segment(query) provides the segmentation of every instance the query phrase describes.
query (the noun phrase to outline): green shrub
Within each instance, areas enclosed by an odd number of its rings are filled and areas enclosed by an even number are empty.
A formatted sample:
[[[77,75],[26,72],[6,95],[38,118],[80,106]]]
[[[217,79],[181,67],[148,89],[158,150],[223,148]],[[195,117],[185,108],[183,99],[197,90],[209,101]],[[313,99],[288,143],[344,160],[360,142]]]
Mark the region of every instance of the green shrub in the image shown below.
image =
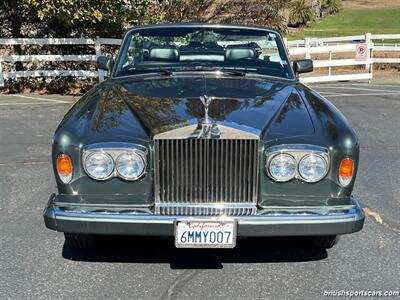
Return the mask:
[[[343,7],[342,5],[342,1],[340,0],[323,0],[321,8],[324,14],[326,15],[335,14],[341,11]]]
[[[290,10],[289,25],[296,27],[305,26],[309,22],[314,20],[315,19],[315,15],[313,10],[310,4],[305,0],[296,0],[290,3]]]

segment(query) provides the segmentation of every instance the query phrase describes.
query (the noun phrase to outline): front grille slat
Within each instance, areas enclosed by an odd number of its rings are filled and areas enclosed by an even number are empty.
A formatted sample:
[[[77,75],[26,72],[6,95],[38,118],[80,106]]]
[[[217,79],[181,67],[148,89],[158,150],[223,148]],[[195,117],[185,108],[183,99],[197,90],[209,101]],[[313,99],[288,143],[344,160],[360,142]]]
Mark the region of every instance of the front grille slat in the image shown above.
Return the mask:
[[[253,145],[250,144],[249,146],[249,150],[248,165],[248,169],[247,176],[249,179],[252,175],[252,171],[251,158],[251,154],[253,150]],[[248,197],[250,197],[252,191],[251,188],[252,188],[249,181],[248,183],[247,196]]]
[[[197,202],[198,196],[198,179],[197,181],[198,175],[198,167],[197,169],[198,161],[198,156],[197,143],[194,143],[194,141],[192,141],[194,148],[194,158],[193,162],[194,166],[194,170],[192,175],[194,179],[194,190],[193,188],[194,193],[194,197],[192,198],[194,202]]]
[[[257,177],[258,179],[258,159],[253,161],[253,178]],[[253,147],[253,156],[257,157],[258,158],[258,151],[258,147]],[[254,185],[254,183],[252,186],[253,190],[253,194],[254,196],[257,192],[257,186],[259,185]]]
[[[179,140],[180,147],[180,151],[179,152],[182,159],[178,161],[180,161],[180,183],[182,187],[180,191],[180,202],[184,202],[184,192],[186,187],[184,183],[184,155],[183,144],[184,140]],[[177,160],[179,158],[178,156]]]
[[[192,170],[193,170],[192,164],[193,158],[193,150],[191,140],[188,140],[188,155],[189,159],[186,164],[188,166],[188,170],[187,175],[188,173],[189,175],[189,169]],[[185,199],[190,199],[194,196],[192,195],[193,187],[193,176],[190,176],[188,175],[188,180],[189,184],[187,194],[188,192],[188,197]]]
[[[155,154],[155,178],[156,212],[167,214],[198,215],[222,214],[237,215],[249,214],[253,212],[256,206],[258,187],[258,169],[259,141],[254,139],[156,139],[154,148]],[[225,204],[227,208],[223,209]]]
[[[169,200],[170,202],[173,198],[174,200],[172,201],[176,201],[175,192],[176,191],[175,187],[176,177],[175,179],[176,174],[175,173],[175,169],[176,165],[174,159],[174,141],[175,143],[174,139],[170,144],[171,150],[170,148],[171,161],[171,165],[170,163],[171,168],[171,172],[170,183],[171,181],[170,196]]]
[[[203,170],[204,164],[203,166],[204,148],[204,140],[202,139],[200,139],[199,148],[199,182],[199,194],[198,201],[200,202],[204,202],[203,193],[203,185],[205,180],[204,179],[206,178],[203,178]]]
[[[230,140],[230,156],[228,160],[229,160],[229,174],[231,174],[235,171],[233,169],[234,161],[233,159],[232,159],[234,151],[234,141],[232,140]],[[227,174],[227,176],[230,180],[229,181],[229,198],[227,198],[227,202],[231,202],[230,201],[233,197],[233,188],[234,176],[229,176],[229,178]]]
[[[210,143],[211,148],[210,151],[210,174],[211,172],[210,181],[211,192],[210,197],[210,202],[214,202],[215,200],[215,183],[216,170],[215,166],[217,157],[216,158],[215,145],[215,141],[211,140]]]
[[[171,170],[170,166],[169,151],[169,145],[166,140],[165,142],[164,140],[164,145],[163,145],[165,149],[165,163],[166,167],[165,170],[163,170],[165,173],[166,182],[166,186],[164,186],[166,195],[165,200],[168,201],[169,201],[169,195],[170,185],[171,187],[170,181],[171,177],[169,173]],[[161,153],[164,151],[160,151]]]
[[[244,153],[243,160],[243,168],[242,170],[243,174],[247,174],[246,170],[247,164],[246,166],[247,160],[247,145],[245,142],[243,152]],[[246,194],[247,186],[248,181],[246,177],[244,177],[243,180],[242,185],[243,183],[243,187],[241,195],[242,199],[244,199],[246,198]]]
[[[185,187],[186,185],[185,192],[185,199],[188,199],[189,181],[188,163],[189,151],[189,140],[185,140],[185,175]]]

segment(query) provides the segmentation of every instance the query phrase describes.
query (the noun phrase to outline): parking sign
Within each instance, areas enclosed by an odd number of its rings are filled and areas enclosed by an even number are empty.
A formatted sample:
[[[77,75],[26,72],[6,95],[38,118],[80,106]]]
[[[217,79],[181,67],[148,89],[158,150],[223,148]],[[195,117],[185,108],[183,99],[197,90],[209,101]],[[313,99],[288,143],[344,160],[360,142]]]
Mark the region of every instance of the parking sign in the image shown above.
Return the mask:
[[[356,49],[356,55],[355,59],[358,61],[366,61],[367,59],[367,55],[368,51],[367,44],[357,44]]]

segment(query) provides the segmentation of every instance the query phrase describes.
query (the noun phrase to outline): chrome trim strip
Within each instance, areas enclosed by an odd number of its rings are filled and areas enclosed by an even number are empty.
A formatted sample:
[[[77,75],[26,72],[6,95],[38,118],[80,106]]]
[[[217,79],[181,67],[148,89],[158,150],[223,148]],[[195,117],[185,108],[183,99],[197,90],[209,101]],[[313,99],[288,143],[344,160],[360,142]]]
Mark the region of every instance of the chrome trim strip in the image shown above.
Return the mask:
[[[324,206],[271,206],[261,207],[258,211],[259,215],[264,212],[285,211],[289,212],[314,211],[322,210],[327,212],[332,211],[337,211],[341,210],[344,211],[356,208],[356,205],[352,204],[352,205]],[[86,208],[118,210],[119,209],[123,210],[128,209],[146,209],[150,210],[152,207],[152,205],[146,204],[137,204],[133,205],[119,204],[101,204],[79,203],[54,202],[54,207],[65,208]],[[229,204],[221,202],[222,203],[210,204],[198,204],[194,206],[199,207],[212,207],[235,208],[253,208],[255,204],[251,203],[229,203]],[[187,204],[184,203],[168,204],[167,203],[162,206],[181,207],[187,207]]]
[[[164,223],[173,224],[176,219],[182,218],[190,220],[197,220],[200,218],[203,220],[220,220],[222,216],[193,216],[171,215],[138,214],[106,214],[98,213],[76,212],[67,212],[63,211],[58,208],[54,208],[56,219],[62,220],[79,221],[93,221],[139,223],[146,223],[150,222],[155,223]],[[317,221],[321,223],[353,222],[357,215],[357,209],[350,209],[347,213],[330,215],[319,215],[315,214],[305,215],[269,215],[237,216],[231,217],[237,220],[239,224],[294,224],[292,223],[301,224]]]
[[[327,206],[266,206],[261,209],[261,211],[265,211],[284,210],[307,210],[322,209],[330,211],[331,210],[347,210],[351,209],[356,208],[356,204],[350,204],[352,205],[347,205]]]
[[[88,150],[107,149],[136,149],[146,153],[146,155],[148,151],[146,147],[140,144],[129,143],[119,142],[107,142],[103,143],[97,143],[86,145],[83,150]]]
[[[273,146],[266,149],[266,153],[269,154],[276,152],[291,151],[316,152],[320,152],[324,153],[328,155],[329,153],[328,149],[324,147],[315,145],[307,144],[283,144],[281,145]]]
[[[227,204],[221,203],[213,205],[196,205],[199,212],[203,212],[209,209],[214,209],[231,212],[233,214],[215,214],[203,216],[198,214],[190,217],[209,217],[216,216],[237,217],[241,218],[246,216],[250,216],[255,218],[266,217],[302,218],[323,217],[341,217],[352,214],[362,209],[355,204],[338,206],[323,206],[307,207],[303,206],[297,207],[286,207],[274,206],[258,210],[252,203],[238,204]],[[95,206],[79,207],[79,205],[67,205],[69,206],[59,205],[55,206],[55,212],[59,215],[71,215],[81,214],[88,217],[99,216],[109,216],[120,217],[136,215],[153,217],[168,216],[175,218],[189,215],[184,211],[192,211],[185,203],[179,204],[166,204],[160,209],[164,209],[168,213],[160,214],[153,214],[149,207],[117,206],[113,207]],[[96,211],[96,209],[101,210],[109,210],[102,212]],[[127,213],[125,210],[130,210],[133,212]],[[240,212],[247,212],[247,214],[240,214]],[[169,214],[172,212],[178,212],[174,214]],[[254,215],[250,213],[254,211]]]
[[[341,206],[328,206],[330,207],[325,206],[303,207],[282,207],[276,206],[263,208],[257,212],[262,215],[283,215],[292,214],[311,215],[315,214],[320,215],[333,215],[342,214],[347,211],[348,211],[357,207],[354,205],[345,205]]]
[[[61,202],[54,202],[54,206],[59,207],[87,207],[91,208],[93,207],[105,209],[104,208],[116,209],[125,208],[129,209],[142,208],[147,208],[149,209],[153,206],[149,204],[102,204],[82,203]],[[109,199],[112,200],[112,198]]]

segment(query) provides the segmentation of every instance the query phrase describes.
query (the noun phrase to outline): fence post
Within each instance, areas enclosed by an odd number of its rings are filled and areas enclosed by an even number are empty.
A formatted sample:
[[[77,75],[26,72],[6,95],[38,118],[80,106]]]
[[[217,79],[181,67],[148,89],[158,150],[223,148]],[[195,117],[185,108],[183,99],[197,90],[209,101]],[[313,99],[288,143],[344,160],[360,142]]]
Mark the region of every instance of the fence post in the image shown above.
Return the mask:
[[[2,60],[0,56],[0,87],[4,87],[4,79],[2,69]]]
[[[101,57],[101,44],[99,36],[97,36],[95,40],[95,50],[96,60],[100,55]],[[104,81],[104,71],[100,69],[98,69],[98,74],[99,80],[100,82]]]
[[[373,63],[374,49],[374,45],[375,44],[371,43],[371,49],[369,51],[369,55],[368,59],[372,62],[371,63],[369,67],[369,74],[370,72],[372,79],[373,77]],[[370,78],[369,83],[371,83],[371,79]]]
[[[331,76],[332,70],[331,64],[332,58],[332,51],[329,51],[329,76]]]
[[[365,43],[367,46],[368,56],[368,60],[370,60],[371,56],[371,49],[370,51],[369,46],[371,42],[371,33],[366,33],[365,36]],[[370,64],[367,63],[365,67],[366,70],[370,70]]]
[[[310,50],[310,38],[306,37],[304,40],[305,47],[306,51],[305,58],[307,59],[311,59]]]

